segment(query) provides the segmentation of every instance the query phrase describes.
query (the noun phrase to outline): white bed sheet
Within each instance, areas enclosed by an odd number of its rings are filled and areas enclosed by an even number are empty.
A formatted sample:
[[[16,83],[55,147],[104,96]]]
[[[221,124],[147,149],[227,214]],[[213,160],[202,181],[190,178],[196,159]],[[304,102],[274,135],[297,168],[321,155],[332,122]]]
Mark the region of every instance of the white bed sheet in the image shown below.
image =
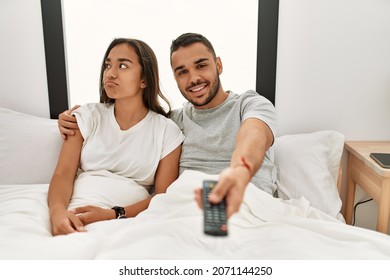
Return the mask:
[[[148,209],[135,218],[123,220],[113,220],[95,223],[87,226],[87,232],[54,237],[51,236],[47,203],[47,184],[27,185],[0,185],[0,259],[181,259],[185,260],[192,259],[390,259],[390,237],[377,232],[347,225],[332,217],[310,206],[309,202],[304,198],[285,201],[271,196],[251,185],[247,187],[244,202],[239,212],[229,220],[229,237],[212,237],[203,235],[202,212],[197,206],[193,197],[194,188],[199,187],[203,179],[214,179],[218,177],[193,171],[186,171],[168,190],[167,194],[155,196]]]

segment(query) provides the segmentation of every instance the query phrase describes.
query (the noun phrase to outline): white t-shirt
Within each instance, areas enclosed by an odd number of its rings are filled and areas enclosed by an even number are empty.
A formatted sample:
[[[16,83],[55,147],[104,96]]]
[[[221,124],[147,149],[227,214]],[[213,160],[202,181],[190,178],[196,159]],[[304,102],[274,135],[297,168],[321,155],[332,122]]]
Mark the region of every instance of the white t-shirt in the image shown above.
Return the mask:
[[[184,135],[175,123],[171,120],[150,110],[146,117],[137,124],[127,130],[121,130],[114,116],[114,104],[91,103],[83,106],[73,112],[77,119],[79,128],[84,140],[80,161],[80,167],[82,172],[98,173],[102,171],[107,172],[130,179],[149,190],[154,184],[155,173],[160,160],[166,156],[182,143],[184,139]]]

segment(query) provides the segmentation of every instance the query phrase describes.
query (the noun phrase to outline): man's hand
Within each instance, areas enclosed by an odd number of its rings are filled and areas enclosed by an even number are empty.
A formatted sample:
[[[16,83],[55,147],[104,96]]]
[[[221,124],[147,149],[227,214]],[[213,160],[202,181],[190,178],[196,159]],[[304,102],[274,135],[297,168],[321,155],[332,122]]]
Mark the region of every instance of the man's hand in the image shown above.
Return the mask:
[[[61,135],[61,136],[65,141],[67,137],[68,136],[72,136],[75,134],[74,130],[79,128],[78,127],[76,117],[72,116],[72,112],[78,108],[80,107],[80,105],[76,105],[70,109],[65,111],[59,115],[58,121],[58,125]]]
[[[224,197],[226,197],[227,213],[228,220],[234,213],[238,212],[241,204],[243,200],[245,190],[250,180],[250,175],[248,171],[244,166],[238,166],[234,168],[228,168],[223,171],[219,176],[218,183],[210,194],[209,197],[209,201],[212,203],[217,203],[221,202]],[[200,208],[202,208],[202,189],[195,189],[195,198],[197,203]]]

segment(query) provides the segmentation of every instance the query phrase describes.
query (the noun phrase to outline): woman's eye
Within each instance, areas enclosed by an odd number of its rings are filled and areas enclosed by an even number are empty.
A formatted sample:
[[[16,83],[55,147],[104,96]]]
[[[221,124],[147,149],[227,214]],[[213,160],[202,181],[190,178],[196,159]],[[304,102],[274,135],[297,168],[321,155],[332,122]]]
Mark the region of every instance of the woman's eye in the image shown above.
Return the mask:
[[[121,63],[119,67],[119,68],[123,69],[128,68],[126,64]]]
[[[106,63],[105,65],[104,63],[104,69],[107,69],[111,67],[110,65]]]

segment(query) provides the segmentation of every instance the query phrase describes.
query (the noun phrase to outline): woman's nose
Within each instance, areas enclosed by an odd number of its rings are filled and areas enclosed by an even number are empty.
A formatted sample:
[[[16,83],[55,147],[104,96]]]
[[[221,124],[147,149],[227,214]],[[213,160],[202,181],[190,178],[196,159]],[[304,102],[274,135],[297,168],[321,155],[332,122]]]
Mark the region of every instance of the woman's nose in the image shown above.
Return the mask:
[[[117,78],[117,75],[114,69],[112,68],[110,68],[107,72],[106,74],[108,78],[113,79]]]

